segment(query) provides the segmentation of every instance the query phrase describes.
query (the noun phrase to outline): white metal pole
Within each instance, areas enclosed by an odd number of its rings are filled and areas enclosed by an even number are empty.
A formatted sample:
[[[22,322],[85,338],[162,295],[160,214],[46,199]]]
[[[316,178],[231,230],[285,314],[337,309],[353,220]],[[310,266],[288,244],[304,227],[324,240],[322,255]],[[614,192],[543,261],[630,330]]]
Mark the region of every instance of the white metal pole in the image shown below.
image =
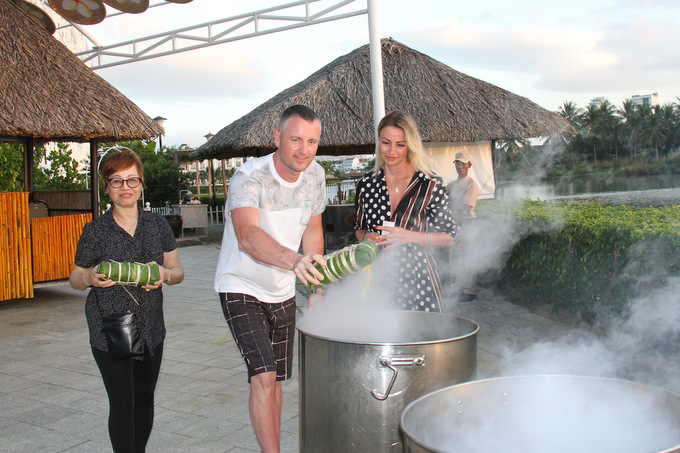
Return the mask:
[[[382,57],[378,17],[378,0],[367,0],[369,29],[369,43],[371,67],[372,92],[376,143],[377,143],[377,132],[378,124],[385,114],[385,108],[383,78]]]

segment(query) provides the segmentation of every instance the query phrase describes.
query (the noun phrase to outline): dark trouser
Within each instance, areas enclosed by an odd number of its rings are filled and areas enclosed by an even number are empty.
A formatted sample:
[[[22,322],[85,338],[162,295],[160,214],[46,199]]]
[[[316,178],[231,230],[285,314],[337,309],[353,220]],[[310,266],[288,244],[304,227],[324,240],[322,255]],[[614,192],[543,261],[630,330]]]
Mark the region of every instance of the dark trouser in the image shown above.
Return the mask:
[[[115,453],[139,453],[144,451],[153,426],[154,410],[154,394],[162,360],[163,342],[155,348],[153,358],[147,350],[143,360],[124,359],[113,361],[108,353],[92,348],[93,355],[101,373],[108,396],[110,409],[108,422],[110,438]]]

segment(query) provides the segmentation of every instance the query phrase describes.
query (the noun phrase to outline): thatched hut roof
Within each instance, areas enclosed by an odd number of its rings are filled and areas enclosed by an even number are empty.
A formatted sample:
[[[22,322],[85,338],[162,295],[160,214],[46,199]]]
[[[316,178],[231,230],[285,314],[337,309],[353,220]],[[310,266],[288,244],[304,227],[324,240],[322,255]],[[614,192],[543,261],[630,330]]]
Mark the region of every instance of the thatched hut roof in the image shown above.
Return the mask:
[[[9,0],[0,0],[0,55],[2,59],[2,70],[0,74],[0,137],[32,137],[37,140],[50,141],[86,142],[94,138],[101,142],[153,138],[163,134],[163,129],[131,101],[89,68],[69,50],[44,30],[32,19]]]
[[[416,119],[424,142],[467,142],[536,137],[572,132],[571,126],[564,118],[537,105],[526,98],[457,71],[432,58],[391,39],[383,39],[381,43],[383,60],[385,107],[387,112],[398,109],[410,112]],[[318,154],[335,155],[369,154],[374,151],[374,127],[371,85],[370,46],[365,45],[333,61],[301,82],[285,90],[218,132],[214,137],[190,155],[195,159],[222,158],[261,155],[275,149],[272,132],[282,111],[290,105],[299,104],[307,105],[319,114],[322,124],[322,139]]]

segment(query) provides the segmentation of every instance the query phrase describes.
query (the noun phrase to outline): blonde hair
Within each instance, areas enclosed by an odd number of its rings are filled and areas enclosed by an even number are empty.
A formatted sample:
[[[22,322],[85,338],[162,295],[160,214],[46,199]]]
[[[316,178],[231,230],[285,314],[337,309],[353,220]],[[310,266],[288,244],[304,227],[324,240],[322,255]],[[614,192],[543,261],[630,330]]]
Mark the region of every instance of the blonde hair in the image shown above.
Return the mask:
[[[421,171],[428,177],[432,178],[435,174],[432,168],[429,156],[425,153],[421,136],[414,118],[409,114],[400,110],[396,110],[385,115],[378,125],[378,137],[383,128],[390,126],[396,127],[404,130],[406,144],[408,148],[407,160],[413,166],[416,171]],[[379,151],[379,143],[376,143],[375,162],[373,171],[376,176],[384,166],[384,162]]]

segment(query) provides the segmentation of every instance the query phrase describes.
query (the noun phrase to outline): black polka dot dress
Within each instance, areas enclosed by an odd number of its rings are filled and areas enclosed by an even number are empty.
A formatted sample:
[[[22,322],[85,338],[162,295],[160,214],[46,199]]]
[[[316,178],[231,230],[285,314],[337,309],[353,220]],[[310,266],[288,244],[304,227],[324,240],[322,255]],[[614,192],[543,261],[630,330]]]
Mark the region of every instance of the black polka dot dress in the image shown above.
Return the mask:
[[[443,232],[454,236],[457,228],[450,215],[448,194],[440,178],[428,178],[423,172],[416,172],[395,210],[391,208],[384,169],[376,177],[373,172],[364,175],[357,183],[356,197],[357,221],[356,228],[378,233],[376,226],[382,226],[384,221],[394,221],[396,226],[415,231],[432,233]],[[395,266],[395,284],[385,288],[400,309],[433,312],[444,312],[438,268],[431,249],[415,244],[406,244],[399,247],[395,255],[391,255],[389,260],[383,261],[383,265]],[[377,259],[374,265],[381,265]]]

